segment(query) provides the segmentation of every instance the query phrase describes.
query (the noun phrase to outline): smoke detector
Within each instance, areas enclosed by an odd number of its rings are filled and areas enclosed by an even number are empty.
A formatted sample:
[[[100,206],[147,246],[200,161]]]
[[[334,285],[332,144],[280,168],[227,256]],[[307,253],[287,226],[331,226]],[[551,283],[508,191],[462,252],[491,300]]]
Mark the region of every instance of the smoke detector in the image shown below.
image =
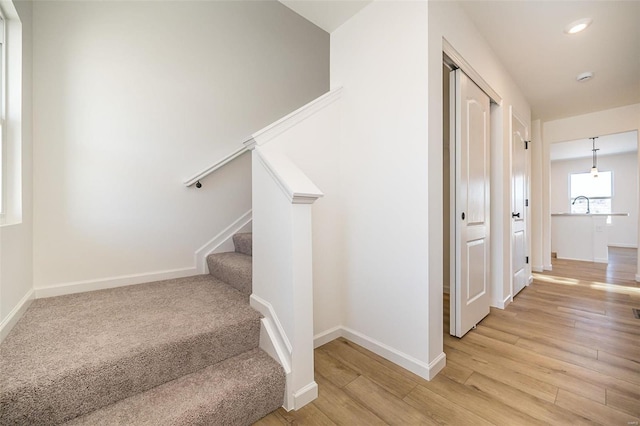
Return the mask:
[[[589,72],[584,72],[579,74],[576,76],[576,80],[579,82],[584,82],[589,80],[593,78],[593,72],[587,71]]]

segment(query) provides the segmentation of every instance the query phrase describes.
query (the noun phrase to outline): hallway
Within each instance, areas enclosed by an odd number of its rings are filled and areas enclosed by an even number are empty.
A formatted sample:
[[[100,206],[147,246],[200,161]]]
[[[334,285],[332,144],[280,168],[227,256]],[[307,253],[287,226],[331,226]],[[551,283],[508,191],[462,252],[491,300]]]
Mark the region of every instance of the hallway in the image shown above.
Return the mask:
[[[264,425],[297,424],[520,424],[587,424],[619,425],[638,424],[640,416],[640,319],[635,319],[631,308],[640,308],[640,288],[633,278],[635,267],[635,249],[613,249],[609,265],[554,259],[553,273],[534,274],[534,283],[523,290],[505,310],[492,309],[490,315],[461,340],[444,334],[447,366],[435,379],[429,382],[344,339],[338,339],[315,350],[316,381],[319,385],[319,398],[299,411],[288,413],[281,409],[259,422]]]

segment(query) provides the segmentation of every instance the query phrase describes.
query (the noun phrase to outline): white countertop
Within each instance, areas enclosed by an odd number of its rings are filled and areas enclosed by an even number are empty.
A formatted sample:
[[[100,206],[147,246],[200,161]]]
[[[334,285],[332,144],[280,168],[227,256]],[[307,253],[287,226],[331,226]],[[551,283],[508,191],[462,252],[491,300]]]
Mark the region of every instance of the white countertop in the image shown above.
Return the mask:
[[[600,216],[629,216],[629,214],[627,213],[611,213],[607,214],[603,213],[591,213],[587,214],[583,213],[572,213],[565,212],[561,213],[552,213],[551,216],[579,216],[583,217]]]

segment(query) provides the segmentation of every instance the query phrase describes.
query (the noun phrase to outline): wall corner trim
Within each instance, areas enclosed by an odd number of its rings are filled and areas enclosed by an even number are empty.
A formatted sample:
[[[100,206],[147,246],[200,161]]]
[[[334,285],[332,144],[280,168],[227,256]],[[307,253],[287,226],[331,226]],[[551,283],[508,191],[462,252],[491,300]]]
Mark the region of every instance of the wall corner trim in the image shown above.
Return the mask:
[[[33,301],[35,297],[35,293],[33,289],[30,289],[14,308],[0,324],[0,343],[4,340],[11,330],[24,314],[27,310]]]

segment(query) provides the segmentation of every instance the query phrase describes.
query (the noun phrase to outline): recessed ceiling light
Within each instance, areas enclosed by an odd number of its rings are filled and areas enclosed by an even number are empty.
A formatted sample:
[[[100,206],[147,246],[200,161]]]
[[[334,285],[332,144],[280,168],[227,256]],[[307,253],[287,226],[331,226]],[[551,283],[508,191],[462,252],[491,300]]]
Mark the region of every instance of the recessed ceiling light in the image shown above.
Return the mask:
[[[593,72],[587,71],[589,72],[584,72],[579,74],[575,77],[578,82],[582,82],[587,81],[593,78]]]
[[[592,19],[588,18],[584,18],[579,20],[578,20],[571,23],[565,27],[564,31],[568,34],[575,34],[584,30],[592,23]]]

